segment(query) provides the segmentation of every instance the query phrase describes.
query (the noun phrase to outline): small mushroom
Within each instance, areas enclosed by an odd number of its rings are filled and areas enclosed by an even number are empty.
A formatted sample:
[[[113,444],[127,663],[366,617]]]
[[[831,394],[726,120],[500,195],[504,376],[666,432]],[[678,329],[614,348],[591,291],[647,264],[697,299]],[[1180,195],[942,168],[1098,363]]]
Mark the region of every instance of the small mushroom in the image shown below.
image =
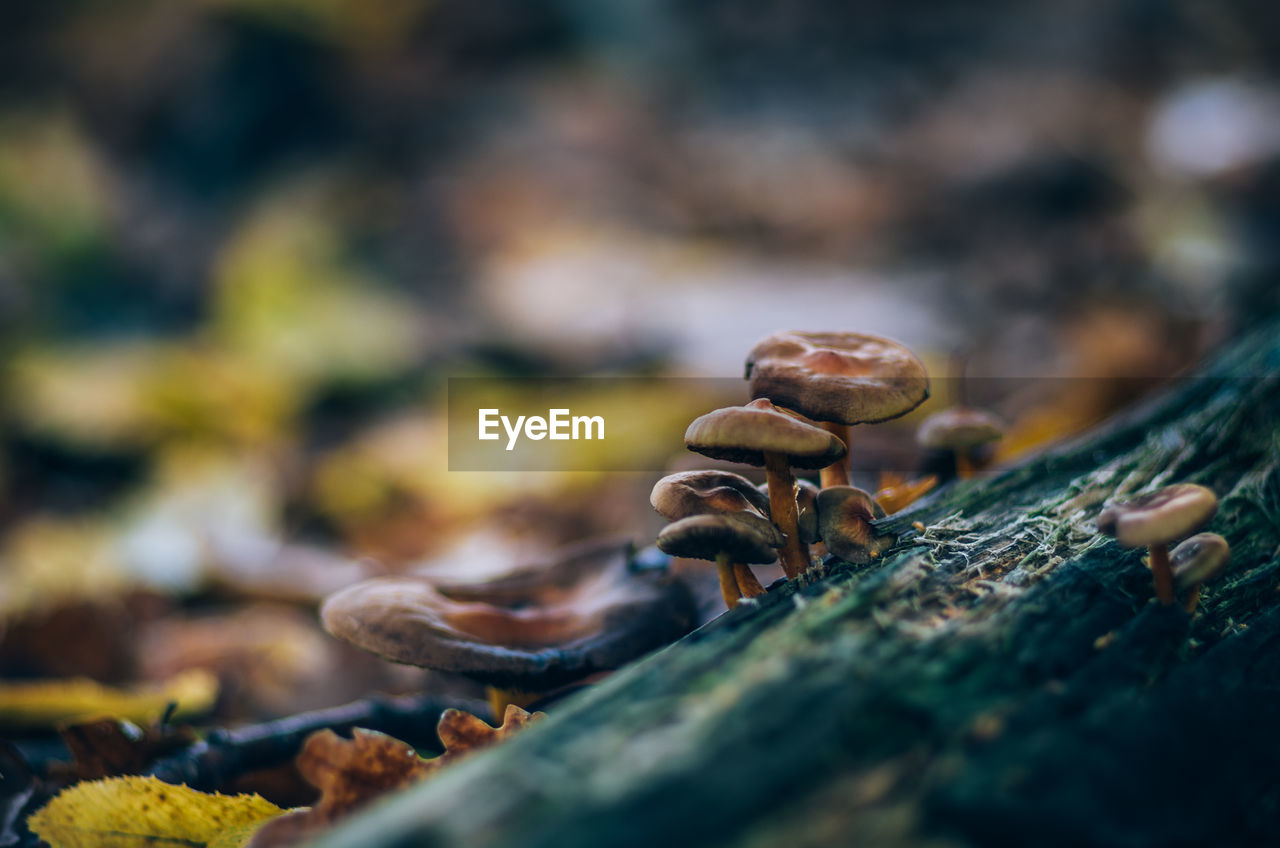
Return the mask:
[[[1177,590],[1187,592],[1184,608],[1188,613],[1193,613],[1198,604],[1202,585],[1217,576],[1225,568],[1230,556],[1230,546],[1226,539],[1215,533],[1200,533],[1183,541],[1170,552],[1170,559],[1174,584]]]
[[[747,513],[763,517],[768,515],[769,503],[767,494],[740,475],[725,471],[704,470],[674,473],[659,480],[651,494],[651,504],[657,513],[674,522],[698,514],[728,514]],[[766,591],[746,563],[735,562],[732,566],[738,587],[744,597],[755,597]]]
[[[806,544],[801,540],[797,525],[796,482],[791,468],[823,468],[845,453],[845,445],[838,438],[796,413],[777,407],[767,399],[761,398],[740,407],[722,408],[699,417],[690,424],[685,435],[686,446],[691,450],[713,458],[765,467],[770,503],[770,516],[786,538],[779,560],[788,578],[794,578],[811,566]]]
[[[745,366],[753,398],[765,398],[820,422],[845,443],[849,443],[849,426],[861,423],[876,423],[900,417],[920,405],[929,395],[928,375],[923,365],[906,346],[882,337],[848,332],[776,332],[757,343],[749,353]],[[846,485],[850,482],[848,454],[822,471],[821,486]]]
[[[1175,601],[1173,578],[1169,558],[1168,543],[1195,531],[1212,519],[1217,509],[1217,498],[1211,490],[1195,484],[1175,484],[1129,499],[1107,505],[1098,516],[1096,523],[1099,531],[1115,538],[1122,547],[1149,547],[1149,559],[1156,596],[1162,604],[1169,605]]]
[[[324,626],[332,635],[392,661],[461,674],[496,689],[490,699],[501,703],[504,690],[541,693],[617,667],[683,635],[695,624],[694,604],[685,586],[659,571],[631,567],[635,547],[628,541],[613,539],[578,544],[496,580],[472,584],[444,584],[419,576],[385,577],[363,581],[331,595],[319,610]]]
[[[958,406],[943,410],[926,418],[917,431],[917,442],[926,449],[952,451],[955,456],[957,476],[962,480],[971,477],[974,469],[970,454],[975,448],[1003,438],[1006,425],[993,415],[985,411],[968,407]]]
[[[870,494],[853,486],[833,486],[822,490],[817,499],[817,515],[823,542],[832,554],[844,560],[863,565],[880,554],[892,537],[876,534],[871,522],[884,514]]]
[[[745,511],[753,511],[766,516],[769,508],[769,498],[746,478],[732,472],[702,470],[675,473],[662,478],[653,488],[650,501],[655,511],[669,520],[677,520],[697,514],[726,513]]]
[[[657,545],[662,551],[673,556],[712,560],[716,563],[723,597],[727,606],[733,610],[742,594],[733,567],[734,563],[763,564],[775,561],[777,548],[783,545],[782,535],[767,518],[744,512],[732,514],[706,514],[690,516],[669,525],[658,534]]]

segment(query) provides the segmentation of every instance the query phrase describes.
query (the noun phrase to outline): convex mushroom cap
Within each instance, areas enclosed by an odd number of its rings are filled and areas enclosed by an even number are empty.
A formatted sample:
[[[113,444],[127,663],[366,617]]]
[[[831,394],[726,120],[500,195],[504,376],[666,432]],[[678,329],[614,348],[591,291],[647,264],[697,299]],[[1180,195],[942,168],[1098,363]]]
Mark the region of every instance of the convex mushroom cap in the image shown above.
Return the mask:
[[[651,505],[663,517],[673,521],[700,514],[751,512],[767,516],[769,509],[768,496],[741,475],[723,471],[705,470],[675,473],[663,478],[654,486],[651,495]]]
[[[1230,546],[1226,539],[1215,533],[1200,533],[1189,538],[1177,545],[1170,553],[1170,560],[1175,584],[1179,591],[1184,591],[1207,582],[1217,576],[1224,568],[1230,556]]]
[[[487,685],[531,691],[546,691],[601,671],[613,669],[684,634],[694,625],[695,610],[685,586],[654,570],[630,568],[635,547],[628,541],[614,539],[580,544],[554,554],[547,561],[522,568],[505,577],[477,584],[441,584],[420,576],[378,578],[359,583],[331,595],[319,610],[328,632],[365,650],[397,662],[462,674]]]
[[[917,432],[917,441],[924,448],[963,451],[1003,438],[1005,428],[1003,422],[990,413],[966,407],[952,407],[929,416],[920,426]]]
[[[804,479],[798,479],[797,487],[798,527],[802,541],[810,544],[822,541],[821,530],[819,524],[817,500],[822,490],[816,485]],[[875,518],[885,518],[885,513],[878,503],[873,500]],[[766,492],[765,486],[758,487],[761,492]]]
[[[789,331],[771,334],[756,345],[747,356],[746,373],[753,398],[765,398],[817,420],[844,424],[873,423],[894,419],[914,409],[928,397],[929,387],[926,369],[907,347],[891,340],[872,335],[846,332],[807,332]]]
[[[747,513],[737,514],[697,515],[682,519],[667,526],[658,534],[657,547],[672,556],[712,560],[723,554],[735,563],[762,564],[773,562],[777,556],[776,549],[783,545],[782,535],[768,519]]]
[[[685,439],[688,448],[709,457],[756,466],[765,466],[764,454],[771,453],[785,456],[790,466],[809,469],[825,467],[846,453],[846,447],[840,439],[796,413],[777,407],[767,399],[761,398],[740,407],[729,407],[716,410],[696,418],[686,430]]]
[[[817,498],[817,513],[821,537],[828,550],[836,556],[849,562],[862,564],[870,561],[873,553],[878,553],[881,545],[881,537],[876,534],[871,523],[877,516],[879,509],[874,499],[869,493],[853,486],[835,486],[822,489]]]
[[[1129,547],[1165,544],[1193,532],[1211,520],[1217,509],[1217,498],[1209,488],[1193,484],[1175,484],[1129,499],[1107,505],[1098,516],[1096,524],[1100,532],[1115,537],[1120,546]]]

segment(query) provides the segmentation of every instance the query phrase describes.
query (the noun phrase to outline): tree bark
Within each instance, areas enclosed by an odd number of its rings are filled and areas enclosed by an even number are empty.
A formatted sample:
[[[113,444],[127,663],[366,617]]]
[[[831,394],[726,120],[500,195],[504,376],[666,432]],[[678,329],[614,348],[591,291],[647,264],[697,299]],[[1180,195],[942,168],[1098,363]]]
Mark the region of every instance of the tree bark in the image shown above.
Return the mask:
[[[667,845],[1081,846],[1280,845],[1280,326],[1273,325],[1237,343],[1206,370],[1093,433],[990,477],[950,485],[909,510],[877,523],[900,537],[895,547],[866,567],[837,562],[746,602],[682,640],[558,705],[546,721],[341,825],[319,845],[583,848]],[[1220,494],[1221,509],[1209,528],[1226,536],[1235,550],[1228,573],[1205,589],[1196,614],[1156,603],[1142,551],[1124,549],[1094,533],[1093,521],[1105,498],[1184,480],[1205,484]]]

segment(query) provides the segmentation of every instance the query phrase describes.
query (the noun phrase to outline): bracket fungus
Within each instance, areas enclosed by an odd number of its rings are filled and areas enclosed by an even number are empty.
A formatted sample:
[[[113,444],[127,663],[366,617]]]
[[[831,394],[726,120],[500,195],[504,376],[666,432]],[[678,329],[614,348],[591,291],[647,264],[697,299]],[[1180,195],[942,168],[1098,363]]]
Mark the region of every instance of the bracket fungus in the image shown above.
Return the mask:
[[[777,549],[783,545],[782,533],[766,518],[744,512],[733,514],[700,514],[681,519],[665,527],[658,536],[657,543],[660,550],[673,556],[711,560],[716,563],[721,589],[726,605],[733,610],[742,594],[734,568],[734,564],[764,564],[774,561]]]
[[[765,467],[770,501],[770,516],[784,535],[784,544],[779,559],[788,578],[795,578],[811,566],[807,546],[800,538],[798,527],[796,483],[792,467],[813,469],[825,467],[846,453],[845,445],[840,439],[798,414],[776,406],[766,398],[759,398],[743,406],[718,409],[695,419],[686,430],[685,441],[689,449],[713,458]]]
[[[790,331],[774,333],[757,343],[747,355],[746,372],[753,398],[765,398],[821,422],[842,441],[849,443],[849,425],[881,422],[897,418],[916,408],[930,395],[926,368],[906,346],[882,337],[849,332],[805,332]],[[846,485],[850,482],[848,453],[838,463],[823,468],[821,486]]]
[[[1193,613],[1198,604],[1202,585],[1220,574],[1230,558],[1230,546],[1226,539],[1215,533],[1199,533],[1183,541],[1170,552],[1170,560],[1175,588],[1187,593],[1184,608],[1187,613]]]
[[[1149,547],[1149,560],[1156,596],[1164,606],[1174,603],[1174,581],[1169,558],[1168,544],[1197,530],[1213,518],[1217,509],[1217,498],[1209,488],[1193,484],[1173,484],[1133,498],[1115,502],[1105,506],[1095,522],[1099,531],[1115,538],[1122,547]]]
[[[1004,423],[990,413],[970,407],[957,406],[943,410],[928,417],[921,424],[917,432],[917,442],[925,449],[952,451],[955,457],[957,475],[961,480],[970,478],[975,468],[971,458],[971,452],[978,447],[1003,438],[1005,427]]]
[[[361,582],[329,596],[319,611],[325,628],[334,636],[393,661],[460,674],[497,689],[531,693],[547,692],[602,671],[612,670],[685,634],[694,625],[695,609],[687,587],[658,570],[632,567],[634,545],[628,540],[611,539],[578,544],[553,554],[547,561],[520,568],[503,577],[481,583],[439,583],[420,576],[383,577]]]
[[[871,522],[877,518],[884,517],[884,513],[870,494],[853,486],[834,486],[822,490],[817,497],[817,514],[821,536],[829,552],[843,560],[857,564],[865,564],[882,552],[892,538],[877,534]]]

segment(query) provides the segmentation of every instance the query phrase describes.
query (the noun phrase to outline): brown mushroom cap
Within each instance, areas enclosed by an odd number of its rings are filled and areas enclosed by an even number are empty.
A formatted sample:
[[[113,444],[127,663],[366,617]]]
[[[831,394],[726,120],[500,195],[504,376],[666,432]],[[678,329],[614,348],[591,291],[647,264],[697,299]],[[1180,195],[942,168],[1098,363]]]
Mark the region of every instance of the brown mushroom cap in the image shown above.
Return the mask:
[[[654,486],[651,495],[651,504],[657,513],[670,520],[677,520],[699,514],[750,512],[767,515],[769,510],[768,496],[755,487],[750,481],[740,475],[723,471],[702,470],[676,473],[663,478]]]
[[[942,449],[962,451],[1002,438],[1005,430],[1004,424],[993,415],[984,411],[965,407],[952,407],[929,416],[920,426],[917,432],[917,441],[923,447],[931,449]]]
[[[871,525],[877,509],[874,499],[869,493],[852,486],[833,486],[821,490],[816,500],[819,529],[822,539],[828,550],[837,557],[853,563],[865,563],[870,561],[872,551],[876,549],[878,537]]]
[[[1170,552],[1170,561],[1176,587],[1181,591],[1203,584],[1218,575],[1224,568],[1230,556],[1230,546],[1226,539],[1215,533],[1200,533],[1189,538],[1182,542]]]
[[[1126,500],[1113,503],[1105,507],[1097,518],[1096,524],[1100,532],[1115,537],[1118,543],[1125,547],[1140,547],[1155,544],[1165,544],[1194,531],[1212,519],[1217,509],[1217,498],[1209,488],[1193,484],[1175,484]]]
[[[784,542],[782,535],[769,520],[749,513],[723,515],[696,515],[675,522],[662,529],[656,541],[660,550],[673,556],[713,560],[720,554],[727,554],[734,563],[761,564],[773,562],[777,557],[776,551]]]
[[[392,661],[463,674],[486,684],[530,691],[544,691],[623,664],[682,635],[695,624],[692,599],[683,585],[657,572],[630,568],[634,548],[629,541],[611,540],[572,547],[568,555],[487,583],[445,586],[420,576],[378,578],[355,584],[330,596],[319,610],[324,626],[333,635]]]
[[[712,411],[694,420],[686,430],[685,441],[689,449],[713,458],[763,467],[765,453],[778,453],[786,456],[789,466],[809,469],[825,467],[846,453],[845,445],[839,438],[797,414],[777,407],[767,399],[761,398],[740,407],[728,407]]]
[[[924,366],[907,347],[886,338],[856,333],[791,332],[774,333],[761,341],[747,354],[746,373],[753,398],[766,398],[817,420],[846,424],[873,423],[896,418],[914,409],[929,396],[929,383]]]

